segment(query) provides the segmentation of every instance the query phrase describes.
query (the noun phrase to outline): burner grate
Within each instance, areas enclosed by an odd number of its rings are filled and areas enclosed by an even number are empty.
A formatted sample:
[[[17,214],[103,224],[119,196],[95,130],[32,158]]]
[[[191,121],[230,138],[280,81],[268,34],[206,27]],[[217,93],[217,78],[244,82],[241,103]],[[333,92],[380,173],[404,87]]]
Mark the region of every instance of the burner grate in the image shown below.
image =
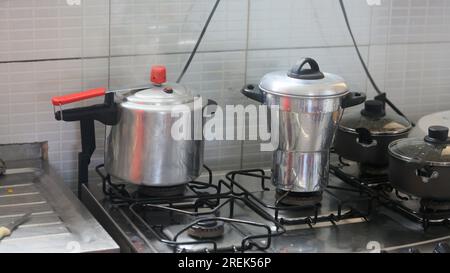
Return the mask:
[[[175,252],[243,252],[254,249],[263,251],[269,248],[273,237],[281,235],[286,231],[283,226],[250,200],[234,195],[229,184],[221,178],[216,185],[212,181],[212,172],[207,166],[203,166],[208,172],[208,182],[192,181],[186,184],[189,191],[182,195],[158,196],[153,197],[143,196],[139,191],[131,192],[127,189],[125,184],[112,183],[111,177],[102,172],[103,164],[96,167],[96,171],[102,179],[102,190],[111,203],[127,208],[135,220],[143,227],[144,233],[148,232],[160,242],[172,247]],[[206,225],[213,222],[231,226],[239,225],[260,229],[253,235],[240,235],[239,243],[232,244],[227,247],[218,244],[216,240],[207,236],[200,238],[194,238],[189,234],[198,227]],[[238,219],[235,214],[235,207],[238,202],[253,211],[255,215],[260,217],[261,222]],[[164,232],[164,228],[183,218],[174,215],[181,215],[189,218],[188,223],[170,237]],[[154,223],[154,219],[159,217],[145,217],[151,210],[153,215],[166,212],[168,217],[163,217],[165,221]],[[227,217],[217,216],[226,211]],[[216,230],[222,232],[221,227]]]
[[[415,199],[401,194],[390,185],[388,181],[378,184],[377,187],[373,187],[362,178],[350,174],[344,171],[341,166],[330,165],[330,171],[336,176],[348,184],[366,192],[383,205],[388,208],[399,213],[409,219],[422,225],[423,230],[427,230],[431,226],[450,226],[450,203],[445,203],[428,200]]]
[[[130,210],[136,219],[161,242],[173,247],[174,252],[243,252],[254,249],[262,251],[266,250],[270,247],[273,237],[283,234],[285,231],[284,227],[247,199],[231,195],[225,196],[212,195],[198,197],[200,201],[188,209],[180,209],[174,204],[169,206],[160,204],[153,204],[146,202],[136,202],[130,205]],[[198,238],[194,240],[188,239],[183,235],[188,234],[197,226],[206,225],[213,222],[234,226],[236,225],[247,226],[259,229],[260,231],[253,235],[241,234],[240,244],[227,244],[220,246],[217,241],[212,238]],[[152,222],[152,217],[142,217],[147,210],[163,211],[168,213],[173,216],[173,214],[180,214],[195,219],[184,225],[170,237],[164,233],[161,224]],[[247,207],[252,209],[262,218],[262,222],[250,221],[237,218],[235,214],[235,206],[238,202]],[[210,202],[203,202],[206,200],[212,201],[216,205],[207,207],[206,212],[204,204]],[[229,214],[225,217],[217,216],[225,211]],[[223,180],[218,183],[229,187]]]
[[[216,185],[212,183],[212,170],[205,165],[203,167],[208,171],[208,182],[194,181],[188,182],[184,188],[178,187],[171,192],[176,194],[166,194],[151,196],[142,193],[142,188],[138,188],[138,190],[131,192],[127,189],[127,184],[112,183],[110,174],[104,174],[102,171],[104,164],[96,166],[96,171],[102,180],[102,190],[105,196],[107,196],[112,204],[128,204],[136,202],[170,203],[177,202],[181,199],[185,200],[190,199],[194,199],[202,195],[207,195],[214,194],[218,196],[227,196],[232,192],[222,192],[221,184]],[[171,188],[167,188],[163,190],[171,191]],[[179,194],[182,189],[185,194]],[[163,188],[158,190],[162,192]]]
[[[322,192],[332,199],[337,202],[337,209],[335,213],[331,213],[327,215],[319,215],[320,203],[315,203],[308,212],[308,216],[299,217],[295,219],[281,216],[281,213],[285,211],[300,211],[305,209],[305,205],[285,205],[283,200],[289,196],[287,193],[278,197],[273,204],[265,202],[259,198],[254,193],[249,190],[241,183],[236,180],[237,176],[246,176],[260,179],[261,190],[270,192],[270,188],[266,187],[266,180],[270,180],[272,177],[266,176],[265,171],[261,169],[251,169],[246,170],[234,171],[227,173],[225,177],[231,184],[231,188],[234,195],[241,196],[254,202],[266,209],[274,211],[274,219],[283,225],[298,225],[307,224],[311,229],[316,224],[320,222],[330,222],[334,225],[341,220],[359,217],[362,218],[369,216],[372,208],[372,199],[363,192],[358,190],[334,186],[330,186]],[[367,202],[366,210],[363,213],[348,204],[356,202]],[[346,199],[335,194],[336,191],[356,192],[359,196],[357,197],[353,196]],[[344,207],[349,208],[344,213]]]

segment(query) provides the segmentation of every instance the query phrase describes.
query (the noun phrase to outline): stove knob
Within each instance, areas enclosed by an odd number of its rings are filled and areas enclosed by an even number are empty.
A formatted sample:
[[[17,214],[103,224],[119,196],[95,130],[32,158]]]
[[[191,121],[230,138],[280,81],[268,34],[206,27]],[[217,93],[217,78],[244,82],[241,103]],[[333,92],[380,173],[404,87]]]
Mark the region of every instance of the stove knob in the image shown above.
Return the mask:
[[[441,243],[438,243],[433,252],[436,253],[450,253],[450,246],[449,244],[444,242],[439,242]]]
[[[151,82],[156,85],[160,85],[166,82],[166,68],[167,67],[158,65],[159,66],[152,66],[151,71]]]

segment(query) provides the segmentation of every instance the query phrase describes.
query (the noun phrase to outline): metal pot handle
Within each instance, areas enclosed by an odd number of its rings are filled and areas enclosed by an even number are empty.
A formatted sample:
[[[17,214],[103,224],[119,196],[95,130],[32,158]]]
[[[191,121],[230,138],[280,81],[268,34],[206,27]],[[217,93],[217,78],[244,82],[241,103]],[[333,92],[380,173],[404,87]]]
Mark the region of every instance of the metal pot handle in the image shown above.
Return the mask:
[[[365,128],[356,128],[355,131],[357,132],[358,136],[356,139],[356,142],[361,146],[365,148],[368,148],[377,146],[378,144],[377,140],[373,139],[371,134],[370,131]]]
[[[366,96],[364,93],[356,92],[351,92],[344,96],[344,97],[341,104],[342,108],[346,108],[358,105],[362,103],[366,100]]]
[[[241,89],[241,93],[246,96],[246,97],[261,103],[264,103],[264,96],[260,89],[255,85],[253,84],[248,84]]]

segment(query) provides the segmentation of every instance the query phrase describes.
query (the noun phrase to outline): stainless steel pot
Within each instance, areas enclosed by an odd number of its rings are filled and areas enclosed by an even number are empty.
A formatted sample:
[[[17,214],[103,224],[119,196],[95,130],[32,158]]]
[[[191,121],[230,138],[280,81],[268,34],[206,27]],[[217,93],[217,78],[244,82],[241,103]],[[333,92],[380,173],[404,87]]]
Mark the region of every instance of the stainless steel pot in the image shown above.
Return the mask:
[[[389,178],[392,185],[400,191],[420,198],[439,201],[450,201],[450,139],[448,136],[449,128],[441,126],[431,126],[427,135],[424,139],[414,138],[401,139],[393,142],[389,145]]]
[[[101,105],[91,118],[99,120],[107,125],[105,144],[105,168],[108,174],[128,182],[146,186],[165,187],[183,184],[193,180],[199,176],[203,162],[203,152],[204,148],[203,135],[203,104],[200,96],[193,96],[189,90],[178,84],[166,82],[165,68],[159,66],[152,69],[152,84],[149,88],[117,93],[115,95],[115,103],[107,109],[114,108],[109,114],[116,117],[112,120],[97,118],[105,112]],[[78,101],[89,97],[89,91],[56,98],[56,102],[65,102],[75,97]],[[179,135],[174,138],[173,129],[177,122],[182,123],[187,134],[183,136]],[[73,112],[63,112],[63,119],[72,114],[77,114],[77,110],[69,109]],[[87,108],[80,108],[78,113],[84,113]],[[102,95],[101,91],[96,95]]]
[[[281,71],[269,73],[264,76],[257,89],[250,85],[241,90],[243,94],[268,106],[271,118],[278,118],[279,122],[278,128],[272,128],[272,133],[279,133],[279,144],[273,155],[272,182],[278,189],[296,192],[320,192],[327,186],[329,169],[329,152],[337,126],[341,118],[344,108],[359,104],[365,101],[365,96],[360,93],[349,92],[347,85],[342,78],[336,75],[321,72],[316,61],[310,58],[305,58],[294,66],[289,72]],[[279,110],[274,111],[272,106],[278,106]]]

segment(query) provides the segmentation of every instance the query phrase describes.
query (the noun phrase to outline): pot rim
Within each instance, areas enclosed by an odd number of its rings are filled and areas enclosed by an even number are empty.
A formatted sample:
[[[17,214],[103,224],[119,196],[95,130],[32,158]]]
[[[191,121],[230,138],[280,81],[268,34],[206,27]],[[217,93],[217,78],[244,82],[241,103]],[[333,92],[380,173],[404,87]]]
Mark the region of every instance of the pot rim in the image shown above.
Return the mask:
[[[369,130],[370,134],[374,136],[387,136],[385,137],[392,136],[397,136],[401,134],[408,133],[412,128],[412,124],[409,124],[409,126],[403,129],[395,131],[389,132],[372,132]],[[344,132],[352,133],[353,134],[358,135],[358,134],[354,128],[350,128],[343,126],[339,125],[338,128],[340,130]]]
[[[338,94],[332,95],[312,96],[301,95],[285,94],[276,92],[262,88],[260,84],[259,83],[258,87],[261,91],[267,94],[283,97],[297,98],[300,99],[331,99],[343,97],[351,92],[348,90],[345,92]]]
[[[422,161],[398,154],[392,151],[391,147],[400,141],[402,141],[402,139],[398,139],[390,143],[388,147],[388,151],[389,155],[406,163],[421,164],[426,166],[445,167],[450,167],[450,162],[446,162],[428,161],[429,160]]]

